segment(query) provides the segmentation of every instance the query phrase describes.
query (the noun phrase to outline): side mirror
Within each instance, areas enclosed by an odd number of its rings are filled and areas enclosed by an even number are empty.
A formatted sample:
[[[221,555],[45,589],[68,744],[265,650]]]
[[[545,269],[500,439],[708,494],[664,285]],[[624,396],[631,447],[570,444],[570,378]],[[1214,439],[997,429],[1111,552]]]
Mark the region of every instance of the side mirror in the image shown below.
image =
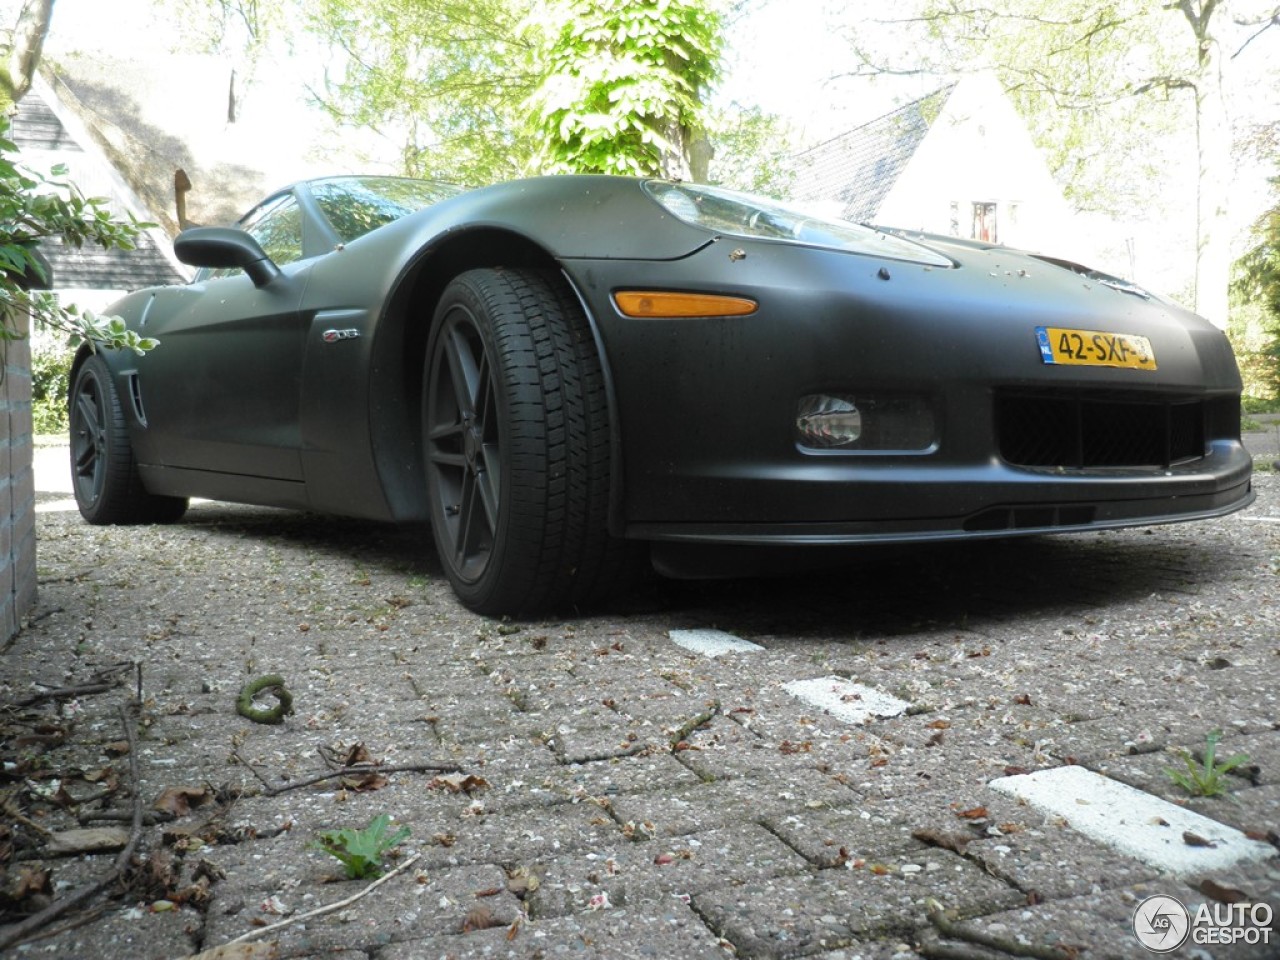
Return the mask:
[[[265,287],[281,275],[280,269],[262,249],[256,240],[244,231],[232,228],[210,227],[194,227],[183,231],[174,241],[174,253],[180,261],[191,266],[217,269],[242,268],[257,287]]]

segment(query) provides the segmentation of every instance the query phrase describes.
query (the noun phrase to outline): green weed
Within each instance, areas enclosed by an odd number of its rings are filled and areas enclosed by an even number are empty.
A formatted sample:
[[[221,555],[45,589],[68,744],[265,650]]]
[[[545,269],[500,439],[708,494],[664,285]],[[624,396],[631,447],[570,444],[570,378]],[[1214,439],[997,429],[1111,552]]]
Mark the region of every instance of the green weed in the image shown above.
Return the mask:
[[[375,817],[364,830],[342,829],[321,832],[311,847],[329,854],[341,861],[349,880],[380,876],[382,872],[382,861],[385,854],[410,835],[409,827],[402,826],[392,834],[387,833],[391,818],[385,814]]]
[[[1216,730],[1208,733],[1202,762],[1197,760],[1189,751],[1181,751],[1181,757],[1186,767],[1186,772],[1172,768],[1165,768],[1165,774],[1176,784],[1193,796],[1214,797],[1227,793],[1225,778],[1232,770],[1249,762],[1247,755],[1240,753],[1220,761],[1216,758],[1216,749],[1223,732]]]

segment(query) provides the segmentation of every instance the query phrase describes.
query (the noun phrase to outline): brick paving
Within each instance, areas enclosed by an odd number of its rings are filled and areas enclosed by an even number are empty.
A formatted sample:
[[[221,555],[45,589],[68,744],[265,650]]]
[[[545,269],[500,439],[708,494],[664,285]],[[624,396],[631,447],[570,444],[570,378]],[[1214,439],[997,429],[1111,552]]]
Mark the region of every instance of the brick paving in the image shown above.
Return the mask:
[[[73,799],[98,789],[81,775],[109,768],[124,785],[105,799],[84,803],[23,800],[54,831],[129,809],[119,709],[142,687],[138,792],[148,802],[182,785],[221,798],[144,830],[139,871],[84,924],[12,949],[15,957],[183,957],[356,894],[368,881],[339,880],[339,863],[310,846],[319,831],[361,826],[383,813],[412,830],[393,865],[416,854],[415,865],[346,910],[267,933],[273,956],[384,960],[436,957],[822,957],[1009,956],[974,944],[975,934],[1080,958],[1146,956],[1131,930],[1135,907],[1150,894],[1171,894],[1192,908],[1211,901],[1201,875],[1173,876],[1074,832],[1068,818],[1045,816],[988,786],[993,779],[1075,762],[1263,839],[1280,829],[1280,479],[1260,473],[1257,504],[1243,515],[1194,525],[983,544],[879,549],[836,571],[789,580],[648,584],[619,608],[590,616],[508,625],[472,615],[452,599],[424,532],[238,506],[198,503],[180,526],[92,529],[63,508],[66,494],[39,483],[40,601],[34,621],[4,653],[3,701],[12,703],[48,685],[74,685],[126,664],[111,691],[26,709],[69,735],[43,755]],[[787,684],[823,678],[859,684],[908,703],[903,714],[851,724],[792,695]],[[1191,799],[1163,773],[1222,729],[1221,753],[1250,757],[1225,798]],[[467,791],[432,771],[391,773],[375,784],[324,782],[267,796],[263,786],[296,783],[359,744],[385,765],[445,765],[473,778]],[[250,723],[232,710],[242,684],[268,672],[284,676],[296,711],[279,727]],[[1214,871],[1214,884],[1280,911],[1280,860]],[[115,853],[29,861],[51,869],[55,895],[108,873]],[[672,642],[675,630],[721,630],[758,646],[708,657]],[[1280,956],[1280,933],[1268,945],[1187,946],[1170,955],[1227,959]],[[934,901],[957,921],[946,935],[929,918]],[[38,839],[11,824],[14,835],[38,855]],[[189,894],[198,874],[213,878],[203,895]]]

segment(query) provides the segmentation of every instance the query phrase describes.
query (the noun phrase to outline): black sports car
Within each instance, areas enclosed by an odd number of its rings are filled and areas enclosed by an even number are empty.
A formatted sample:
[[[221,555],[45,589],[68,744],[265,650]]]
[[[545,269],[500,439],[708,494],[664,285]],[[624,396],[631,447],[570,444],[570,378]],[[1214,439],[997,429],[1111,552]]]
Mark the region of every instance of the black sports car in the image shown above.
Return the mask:
[[[161,346],[147,354],[81,351],[71,385],[73,474],[80,511],[92,524],[177,520],[193,496],[403,522],[429,520],[442,565],[460,599],[478,612],[520,614],[587,603],[612,587],[645,548],[658,569],[675,574],[718,572],[777,548],[805,548],[1100,529],[1220,516],[1252,502],[1251,460],[1239,441],[1240,376],[1225,336],[1207,322],[1130,284],[1070,263],[954,238],[905,234],[810,217],[763,199],[676,181],[574,176],[535,179],[466,192],[439,183],[352,176],[300,183],[267,199],[233,228],[190,228],[174,242],[178,257],[201,270],[190,285],[140,290],[110,308]]]

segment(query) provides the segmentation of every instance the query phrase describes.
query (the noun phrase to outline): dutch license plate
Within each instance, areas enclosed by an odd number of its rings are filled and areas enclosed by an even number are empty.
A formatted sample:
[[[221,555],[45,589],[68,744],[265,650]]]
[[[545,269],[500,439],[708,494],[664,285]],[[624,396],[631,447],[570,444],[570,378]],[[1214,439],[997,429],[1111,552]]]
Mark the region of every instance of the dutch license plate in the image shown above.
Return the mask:
[[[1047,364],[1057,364],[1114,367],[1145,370],[1157,370],[1157,364],[1149,338],[1138,335],[1052,327],[1036,327],[1036,334],[1043,362]]]

